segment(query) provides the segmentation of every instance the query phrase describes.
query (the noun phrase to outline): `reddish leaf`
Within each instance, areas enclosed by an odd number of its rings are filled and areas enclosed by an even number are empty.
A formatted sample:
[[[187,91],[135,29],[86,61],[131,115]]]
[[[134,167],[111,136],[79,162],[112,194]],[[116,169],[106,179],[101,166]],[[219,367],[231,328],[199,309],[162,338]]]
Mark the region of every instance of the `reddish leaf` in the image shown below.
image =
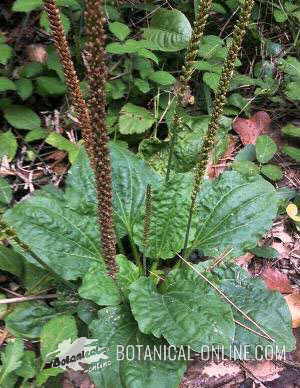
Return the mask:
[[[292,317],[292,327],[295,328],[296,328],[300,327],[300,294],[298,293],[292,293],[294,294],[287,295],[286,294],[285,299],[289,307]]]
[[[242,142],[244,145],[249,144],[255,144],[257,137],[269,129],[271,123],[271,119],[268,113],[263,111],[259,111],[253,115],[250,119],[238,118],[234,121],[233,126],[234,131],[238,133],[240,137]]]
[[[279,291],[280,292],[284,294],[288,294],[293,292],[293,289],[287,276],[287,275],[281,272],[277,269],[268,266],[266,267],[265,267],[261,274],[261,276],[263,279],[267,287],[271,290]]]

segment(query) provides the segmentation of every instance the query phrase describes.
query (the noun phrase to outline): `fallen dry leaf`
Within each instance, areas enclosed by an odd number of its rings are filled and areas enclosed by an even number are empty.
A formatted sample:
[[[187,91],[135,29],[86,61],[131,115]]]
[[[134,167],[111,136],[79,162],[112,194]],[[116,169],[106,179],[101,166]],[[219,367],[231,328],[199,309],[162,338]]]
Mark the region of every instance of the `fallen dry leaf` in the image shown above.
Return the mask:
[[[212,179],[216,178],[226,169],[228,161],[232,158],[233,153],[235,149],[236,142],[236,138],[234,136],[230,136],[228,147],[226,151],[220,159],[218,163],[219,164],[212,164],[212,162],[210,162],[207,168],[207,174],[210,179]]]
[[[249,252],[235,259],[236,264],[244,268],[247,268],[249,264],[254,256],[255,255]]]
[[[263,111],[259,111],[253,115],[250,119],[238,118],[234,120],[233,124],[233,128],[235,132],[239,134],[241,140],[244,145],[251,144],[255,144],[257,137],[269,129],[271,123],[271,119],[268,113]]]
[[[271,266],[267,266],[261,271],[261,276],[265,283],[267,287],[271,290],[279,291],[283,294],[289,294],[293,292],[293,289],[287,275],[279,271],[278,269],[270,267]]]
[[[297,328],[300,327],[300,293],[296,292],[293,293],[285,296],[284,297],[290,310],[292,318],[292,326],[293,328]]]
[[[279,378],[280,378],[280,374],[284,369],[284,367],[276,365],[270,360],[266,360],[262,361],[253,361],[243,362],[242,364],[245,369],[249,374],[250,371],[250,377],[254,376],[257,379],[262,382],[267,382],[275,380]]]

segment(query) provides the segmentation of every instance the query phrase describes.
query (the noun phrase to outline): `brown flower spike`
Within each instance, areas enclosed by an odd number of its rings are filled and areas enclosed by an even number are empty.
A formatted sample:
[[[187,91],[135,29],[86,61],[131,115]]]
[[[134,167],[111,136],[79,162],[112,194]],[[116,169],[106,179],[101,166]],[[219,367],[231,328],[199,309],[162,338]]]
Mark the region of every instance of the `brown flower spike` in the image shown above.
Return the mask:
[[[104,29],[105,18],[102,9],[103,4],[102,0],[86,0],[85,24],[86,24],[88,76],[90,91],[89,107],[92,120],[92,135],[94,154],[93,162],[96,179],[96,187],[98,198],[98,217],[100,224],[103,254],[110,276],[114,277],[117,270],[115,260],[116,253],[115,240],[115,233],[113,225],[112,186],[112,182],[111,165],[108,144],[109,138],[107,131],[105,120],[106,115],[105,108],[106,104],[105,91],[105,87],[107,76],[107,69],[105,63],[105,53],[104,46],[106,37]]]
[[[71,56],[68,44],[64,32],[60,16],[59,10],[56,5],[55,0],[44,0],[44,8],[48,16],[49,21],[56,49],[63,67],[65,78],[71,100],[77,113],[86,147],[88,152],[91,154],[91,130],[90,119],[88,109],[81,92],[78,79]]]

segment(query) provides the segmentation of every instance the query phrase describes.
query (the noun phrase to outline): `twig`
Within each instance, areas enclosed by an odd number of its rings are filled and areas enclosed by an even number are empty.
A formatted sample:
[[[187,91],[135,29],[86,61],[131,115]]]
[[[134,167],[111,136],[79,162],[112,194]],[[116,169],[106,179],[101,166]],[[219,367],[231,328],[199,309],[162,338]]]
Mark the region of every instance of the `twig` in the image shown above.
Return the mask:
[[[21,297],[4,299],[0,299],[0,304],[6,304],[19,303],[28,301],[33,300],[52,299],[53,299],[57,298],[58,294],[49,294],[47,295],[43,295],[25,296]]]

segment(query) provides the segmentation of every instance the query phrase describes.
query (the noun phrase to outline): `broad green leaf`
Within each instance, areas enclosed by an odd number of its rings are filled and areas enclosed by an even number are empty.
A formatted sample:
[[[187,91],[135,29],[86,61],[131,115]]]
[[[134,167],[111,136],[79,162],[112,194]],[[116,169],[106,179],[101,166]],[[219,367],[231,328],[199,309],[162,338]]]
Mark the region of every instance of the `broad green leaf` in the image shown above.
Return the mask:
[[[4,92],[8,90],[16,90],[16,88],[15,83],[6,77],[0,77],[0,92]]]
[[[15,252],[12,248],[8,248],[2,245],[0,245],[0,269],[4,271],[10,272],[10,273],[15,275],[21,279],[24,272],[24,265],[23,258],[19,253]]]
[[[273,15],[276,21],[276,22],[281,23],[286,22],[284,21],[288,20],[288,14],[283,10],[279,9],[275,9],[273,12]]]
[[[56,315],[56,313],[53,308],[48,307],[45,303],[38,301],[31,301],[17,304],[13,311],[8,315],[6,316],[5,321],[6,327],[10,333],[17,337],[22,337],[31,339],[39,337],[44,324]]]
[[[282,128],[281,130],[283,134],[287,136],[292,137],[300,138],[300,126],[296,126],[291,123],[283,127]]]
[[[116,256],[116,260],[118,267],[117,280],[118,286],[121,291],[122,294],[127,298],[130,291],[130,285],[139,278],[140,274],[140,269],[131,261],[126,258],[126,256],[120,254]]]
[[[232,264],[229,268],[219,268],[214,271],[219,277],[221,282],[220,287],[222,290],[231,301],[254,320],[269,336],[275,340],[274,342],[264,338],[248,330],[240,325],[236,325],[234,345],[244,356],[253,358],[266,356],[266,352],[272,354],[272,350],[289,352],[294,350],[295,346],[295,340],[291,326],[291,316],[287,305],[282,295],[278,292],[268,290],[262,280],[256,277],[251,277],[249,273],[244,270],[240,267]],[[256,331],[262,333],[259,329],[239,312],[233,308],[234,318],[242,324]]]
[[[266,163],[272,159],[277,150],[277,146],[275,142],[267,135],[262,135],[257,138],[255,146],[257,160],[261,163]]]
[[[281,59],[280,64],[279,62],[281,70],[283,71],[287,74],[295,78],[296,79],[300,78],[300,62],[297,58],[289,56],[288,55],[287,59]]]
[[[24,78],[20,78],[19,80],[15,81],[16,87],[17,92],[19,96],[20,96],[22,100],[25,100],[31,96],[33,91],[33,85],[31,80]]]
[[[45,29],[47,33],[51,33],[51,30],[49,20],[47,15],[45,11],[43,11],[40,17],[39,23],[40,21],[40,26]],[[69,18],[62,12],[60,12],[60,16],[61,20],[64,30],[65,34],[69,34],[68,33],[71,27],[71,24]]]
[[[53,95],[53,96],[57,95],[61,95],[65,94],[66,90],[66,87],[64,83],[58,78],[57,77],[41,76],[36,79],[37,85],[38,87],[42,92],[43,93],[47,95]]]
[[[300,99],[300,91],[299,93],[300,85],[300,80],[298,79],[297,81],[293,82],[289,82],[286,86],[285,93],[288,98],[294,100],[299,101]]]
[[[159,63],[159,58],[149,50],[145,48],[142,48],[138,50],[137,53],[140,56],[151,59],[152,60],[157,64]]]
[[[30,379],[34,377],[36,373],[36,359],[34,351],[27,351],[29,350],[25,351],[23,356],[21,366],[15,370],[15,374],[22,377],[26,379]]]
[[[120,238],[127,234],[132,235],[132,230],[140,210],[144,203],[144,197],[147,185],[148,184],[156,186],[159,181],[158,175],[146,165],[144,161],[120,145],[112,142],[110,148],[112,164],[113,188],[113,203],[115,214],[115,224]],[[82,149],[76,161],[71,169],[67,178],[66,199],[69,207],[80,214],[85,214],[96,222],[96,204],[95,200],[96,196],[94,174],[90,166],[87,155]]]
[[[15,136],[9,129],[9,131],[1,133],[0,134],[0,160],[3,156],[7,157],[9,161],[13,160],[17,151],[17,147],[18,147],[17,141]]]
[[[192,246],[202,250],[206,256],[217,256],[230,250],[232,256],[236,257],[256,245],[257,240],[270,228],[277,213],[278,199],[275,190],[271,184],[266,181],[259,175],[247,178],[234,171],[223,173],[221,177],[213,181],[205,181],[202,185],[198,198],[198,225],[195,240]]]
[[[125,40],[130,33],[130,29],[126,24],[122,23],[115,21],[117,22],[109,23],[108,27],[111,32],[120,40]]]
[[[254,161],[256,160],[256,156],[255,147],[253,144],[248,144],[238,152],[235,158],[235,161]]]
[[[260,247],[258,246],[254,248],[249,251],[258,257],[269,259],[277,259],[279,254],[277,250],[271,247],[265,247],[267,246]]]
[[[141,79],[137,78],[134,81],[135,87],[136,85],[138,89],[143,93],[148,93],[150,89],[150,86],[148,81],[146,80]]]
[[[11,58],[12,54],[12,49],[9,45],[5,44],[0,44],[0,64],[5,65],[6,65],[9,59]]]
[[[285,145],[282,149],[282,152],[298,162],[300,162],[300,148]]]
[[[42,0],[16,0],[13,5],[12,10],[15,12],[30,12],[35,9],[38,8],[42,7]]]
[[[57,348],[59,344],[65,340],[69,340],[73,342],[77,337],[77,331],[76,322],[73,316],[69,315],[59,315],[46,322],[41,331],[40,338],[40,346],[42,365],[52,360],[56,354]]]
[[[44,65],[40,63],[32,62],[33,63],[29,63],[23,66],[20,71],[20,75],[23,77],[29,78],[34,77],[42,73],[44,68]]]
[[[164,85],[170,85],[175,83],[176,81],[176,80],[169,72],[163,71],[157,71],[152,73],[147,77],[151,80],[159,84]]]
[[[0,372],[0,386],[5,386],[4,382],[11,372],[14,372],[21,364],[21,360],[23,356],[24,352],[24,348],[23,341],[20,339],[14,339],[16,340],[10,342],[6,345],[5,350],[2,354],[1,352],[1,358],[2,364]]]
[[[61,368],[48,368],[43,370],[36,376],[36,382],[39,387],[42,386],[42,388],[47,381],[49,377],[54,377],[64,372],[63,371]]]
[[[77,291],[82,298],[89,299],[102,306],[119,305],[122,301],[122,296],[119,291],[115,282],[110,276],[106,274],[106,271],[103,271],[103,266],[94,263],[84,275],[82,280],[82,284]]]
[[[248,176],[253,176],[259,174],[259,167],[254,163],[250,161],[244,160],[242,161],[235,161],[231,164],[231,168],[236,171],[243,175]]]
[[[210,72],[212,73],[205,72],[203,76],[203,80],[211,89],[215,91],[217,90],[220,78],[220,74]]]
[[[41,121],[38,115],[28,107],[20,105],[12,105],[4,110],[4,116],[10,125],[18,129],[22,129],[29,130],[41,127]]]
[[[7,205],[9,205],[12,199],[12,190],[10,185],[4,178],[0,177],[0,206]]]
[[[107,82],[106,89],[106,90],[108,98],[110,97],[113,99],[119,99],[123,97],[126,92],[127,88],[127,85],[119,79]]]
[[[99,251],[99,233],[96,218],[96,212],[93,214],[87,214],[85,207],[77,209],[78,212],[72,210],[72,203],[67,202],[69,197],[75,195],[70,187],[65,201],[63,192],[51,186],[46,186],[26,201],[22,201],[13,208],[7,211],[4,216],[5,221],[15,229],[20,239],[26,243],[31,249],[36,254],[65,279],[70,280],[80,277],[87,271],[93,261],[102,262]],[[85,190],[82,181],[79,189]],[[77,202],[83,199],[78,197]],[[92,200],[95,202],[95,195]],[[75,190],[76,195],[79,192]]]
[[[261,173],[271,180],[276,181],[281,180],[283,177],[283,173],[280,167],[276,165],[270,164],[266,164],[268,165],[263,165],[261,168]]]
[[[194,68],[201,71],[207,71],[217,73],[221,73],[222,71],[222,66],[220,65],[214,64],[213,66],[210,62],[204,61],[198,61],[194,63]]]
[[[157,50],[168,52],[178,51],[184,48],[186,48],[191,36],[192,28],[188,20],[184,14],[178,10],[174,9],[173,10],[159,9],[154,14],[151,20],[149,28],[144,29],[144,38],[152,43]]]
[[[100,347],[105,347],[105,354],[109,357],[108,360],[101,360],[102,368],[97,368],[97,364],[91,364],[88,373],[97,387],[106,388],[118,387],[127,388],[138,388],[144,386],[148,388],[177,388],[179,385],[184,372],[186,368],[186,362],[181,359],[172,361],[165,359],[159,360],[154,354],[155,349],[159,350],[169,346],[166,342],[159,340],[152,336],[147,336],[141,333],[127,305],[113,307],[108,307],[99,311],[99,318],[94,320],[89,327],[92,338],[97,338]],[[139,346],[141,350],[139,358],[137,350]],[[126,351],[131,355],[126,360]],[[148,353],[148,357],[144,356]]]
[[[148,246],[145,248],[143,244],[145,212],[145,207],[141,212],[140,216],[134,226],[134,240],[144,254],[153,259],[166,259],[171,258],[183,248],[190,206],[190,201],[193,184],[193,177],[189,174],[178,174],[166,184],[162,184],[161,187],[152,190],[151,209],[151,216],[149,232]],[[191,239],[194,234],[194,224],[192,227]]]
[[[52,132],[45,140],[45,142],[60,150],[62,150],[68,152],[69,159],[71,163],[74,163],[78,155],[79,151],[79,146],[73,143],[60,134],[56,132]]]
[[[37,129],[30,130],[26,135],[24,139],[26,140],[24,141],[30,142],[42,139],[44,139],[48,136],[48,132],[46,129],[42,128],[35,128]]]
[[[202,346],[224,345],[227,349],[234,338],[235,326],[230,305],[226,302],[214,291],[210,285],[201,278],[196,272],[189,268],[180,268],[169,272],[161,288],[157,290],[154,284],[150,278],[143,277],[139,279],[131,285],[131,292],[129,298],[132,311],[141,331],[146,334],[152,334],[158,338],[162,336],[171,344],[177,346],[184,345],[188,345],[195,351],[201,351]]]
[[[144,108],[131,103],[127,103],[127,104],[123,106],[120,112],[119,123],[119,129],[120,133],[125,134],[143,133],[152,126],[155,120],[151,112]]]

